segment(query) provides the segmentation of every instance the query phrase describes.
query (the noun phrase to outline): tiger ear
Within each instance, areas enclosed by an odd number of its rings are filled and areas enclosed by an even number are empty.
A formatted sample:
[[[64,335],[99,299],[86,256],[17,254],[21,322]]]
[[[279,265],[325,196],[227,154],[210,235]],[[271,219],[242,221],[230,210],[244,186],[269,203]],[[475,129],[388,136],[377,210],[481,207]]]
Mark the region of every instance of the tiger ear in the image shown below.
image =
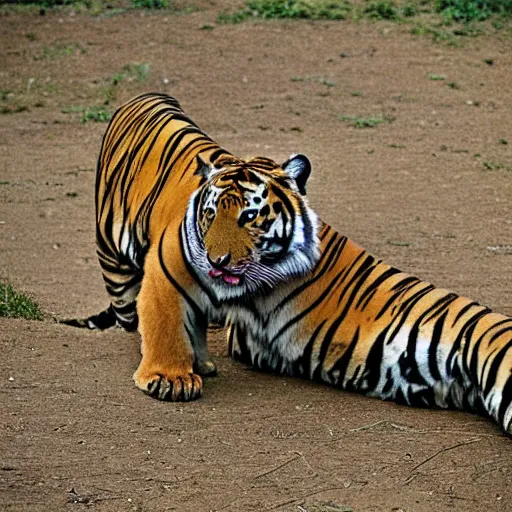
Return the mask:
[[[197,166],[194,175],[198,175],[202,177],[203,179],[207,179],[208,178],[210,174],[212,169],[210,164],[205,161],[201,156],[202,155],[197,155],[196,158],[196,164]]]
[[[282,168],[290,177],[294,179],[298,187],[299,191],[302,195],[306,195],[306,184],[311,172],[311,164],[308,158],[302,154],[296,154],[291,156],[288,160],[282,164]]]

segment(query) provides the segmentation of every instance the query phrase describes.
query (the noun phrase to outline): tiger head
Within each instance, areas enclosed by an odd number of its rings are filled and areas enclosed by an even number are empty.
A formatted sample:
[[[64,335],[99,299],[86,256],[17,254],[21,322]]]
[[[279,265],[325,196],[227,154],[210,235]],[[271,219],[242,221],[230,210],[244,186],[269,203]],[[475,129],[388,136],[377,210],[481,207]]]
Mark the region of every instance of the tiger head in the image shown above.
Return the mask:
[[[309,208],[305,197],[306,185],[311,169],[309,160],[304,155],[294,155],[281,166],[266,158],[256,158],[246,161],[228,155],[224,155],[208,165],[198,157],[196,173],[202,175],[203,183],[191,198],[184,226],[187,252],[194,268],[208,286],[214,289],[220,300],[267,292],[280,283],[305,274],[313,267],[318,257],[317,222],[316,214]]]

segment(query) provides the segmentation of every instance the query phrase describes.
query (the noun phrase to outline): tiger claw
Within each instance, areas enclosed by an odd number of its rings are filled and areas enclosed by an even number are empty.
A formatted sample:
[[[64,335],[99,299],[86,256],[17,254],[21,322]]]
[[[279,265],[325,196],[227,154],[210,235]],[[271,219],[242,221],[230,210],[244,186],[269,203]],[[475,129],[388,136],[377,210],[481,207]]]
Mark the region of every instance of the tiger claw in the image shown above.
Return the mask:
[[[147,394],[160,400],[170,401],[174,402],[195,400],[201,396],[203,391],[203,382],[200,376],[194,373],[188,373],[176,376],[167,376],[157,373],[145,379],[142,378],[135,373],[134,378],[136,386]]]

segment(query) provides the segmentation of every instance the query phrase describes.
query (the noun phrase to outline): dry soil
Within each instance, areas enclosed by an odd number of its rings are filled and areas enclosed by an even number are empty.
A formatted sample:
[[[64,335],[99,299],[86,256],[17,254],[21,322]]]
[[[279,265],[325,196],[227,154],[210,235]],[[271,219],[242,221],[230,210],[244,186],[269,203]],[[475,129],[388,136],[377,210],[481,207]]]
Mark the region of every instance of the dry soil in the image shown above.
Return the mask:
[[[413,409],[331,389],[318,384],[258,373],[227,358],[223,333],[213,331],[209,341],[221,375],[207,380],[204,398],[191,404],[160,403],[137,390],[130,379],[139,361],[139,336],[116,330],[88,333],[54,323],[53,318],[95,313],[108,304],[94,249],[94,168],[105,123],[81,122],[79,109],[99,105],[108,97],[114,107],[141,91],[163,91],[176,95],[189,115],[222,145],[240,156],[265,155],[282,161],[295,151],[309,155],[314,169],[309,188],[310,202],[321,217],[391,264],[479,301],[503,313],[511,314],[512,250],[512,39],[501,34],[483,35],[454,47],[409,34],[408,27],[392,23],[279,21],[216,25],[218,11],[242,2],[204,2],[194,13],[131,13],[102,18],[64,12],[16,13],[0,17],[0,95],[0,277],[35,297],[48,315],[44,322],[0,318],[0,509],[11,511],[270,511],[512,511],[512,443],[491,421],[467,413]],[[380,125],[360,130],[338,116],[385,117]],[[149,76],[136,78],[135,64],[150,64]]]

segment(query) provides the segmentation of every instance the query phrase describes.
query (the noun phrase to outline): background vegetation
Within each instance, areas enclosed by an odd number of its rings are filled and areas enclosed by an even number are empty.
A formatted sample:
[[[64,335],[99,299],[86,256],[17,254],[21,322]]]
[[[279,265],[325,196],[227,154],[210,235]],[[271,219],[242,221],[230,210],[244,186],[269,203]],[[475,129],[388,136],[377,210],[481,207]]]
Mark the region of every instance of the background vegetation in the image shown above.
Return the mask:
[[[24,294],[15,292],[11,284],[0,282],[0,317],[23,318],[31,320],[43,320],[43,314],[38,304],[30,297]]]

